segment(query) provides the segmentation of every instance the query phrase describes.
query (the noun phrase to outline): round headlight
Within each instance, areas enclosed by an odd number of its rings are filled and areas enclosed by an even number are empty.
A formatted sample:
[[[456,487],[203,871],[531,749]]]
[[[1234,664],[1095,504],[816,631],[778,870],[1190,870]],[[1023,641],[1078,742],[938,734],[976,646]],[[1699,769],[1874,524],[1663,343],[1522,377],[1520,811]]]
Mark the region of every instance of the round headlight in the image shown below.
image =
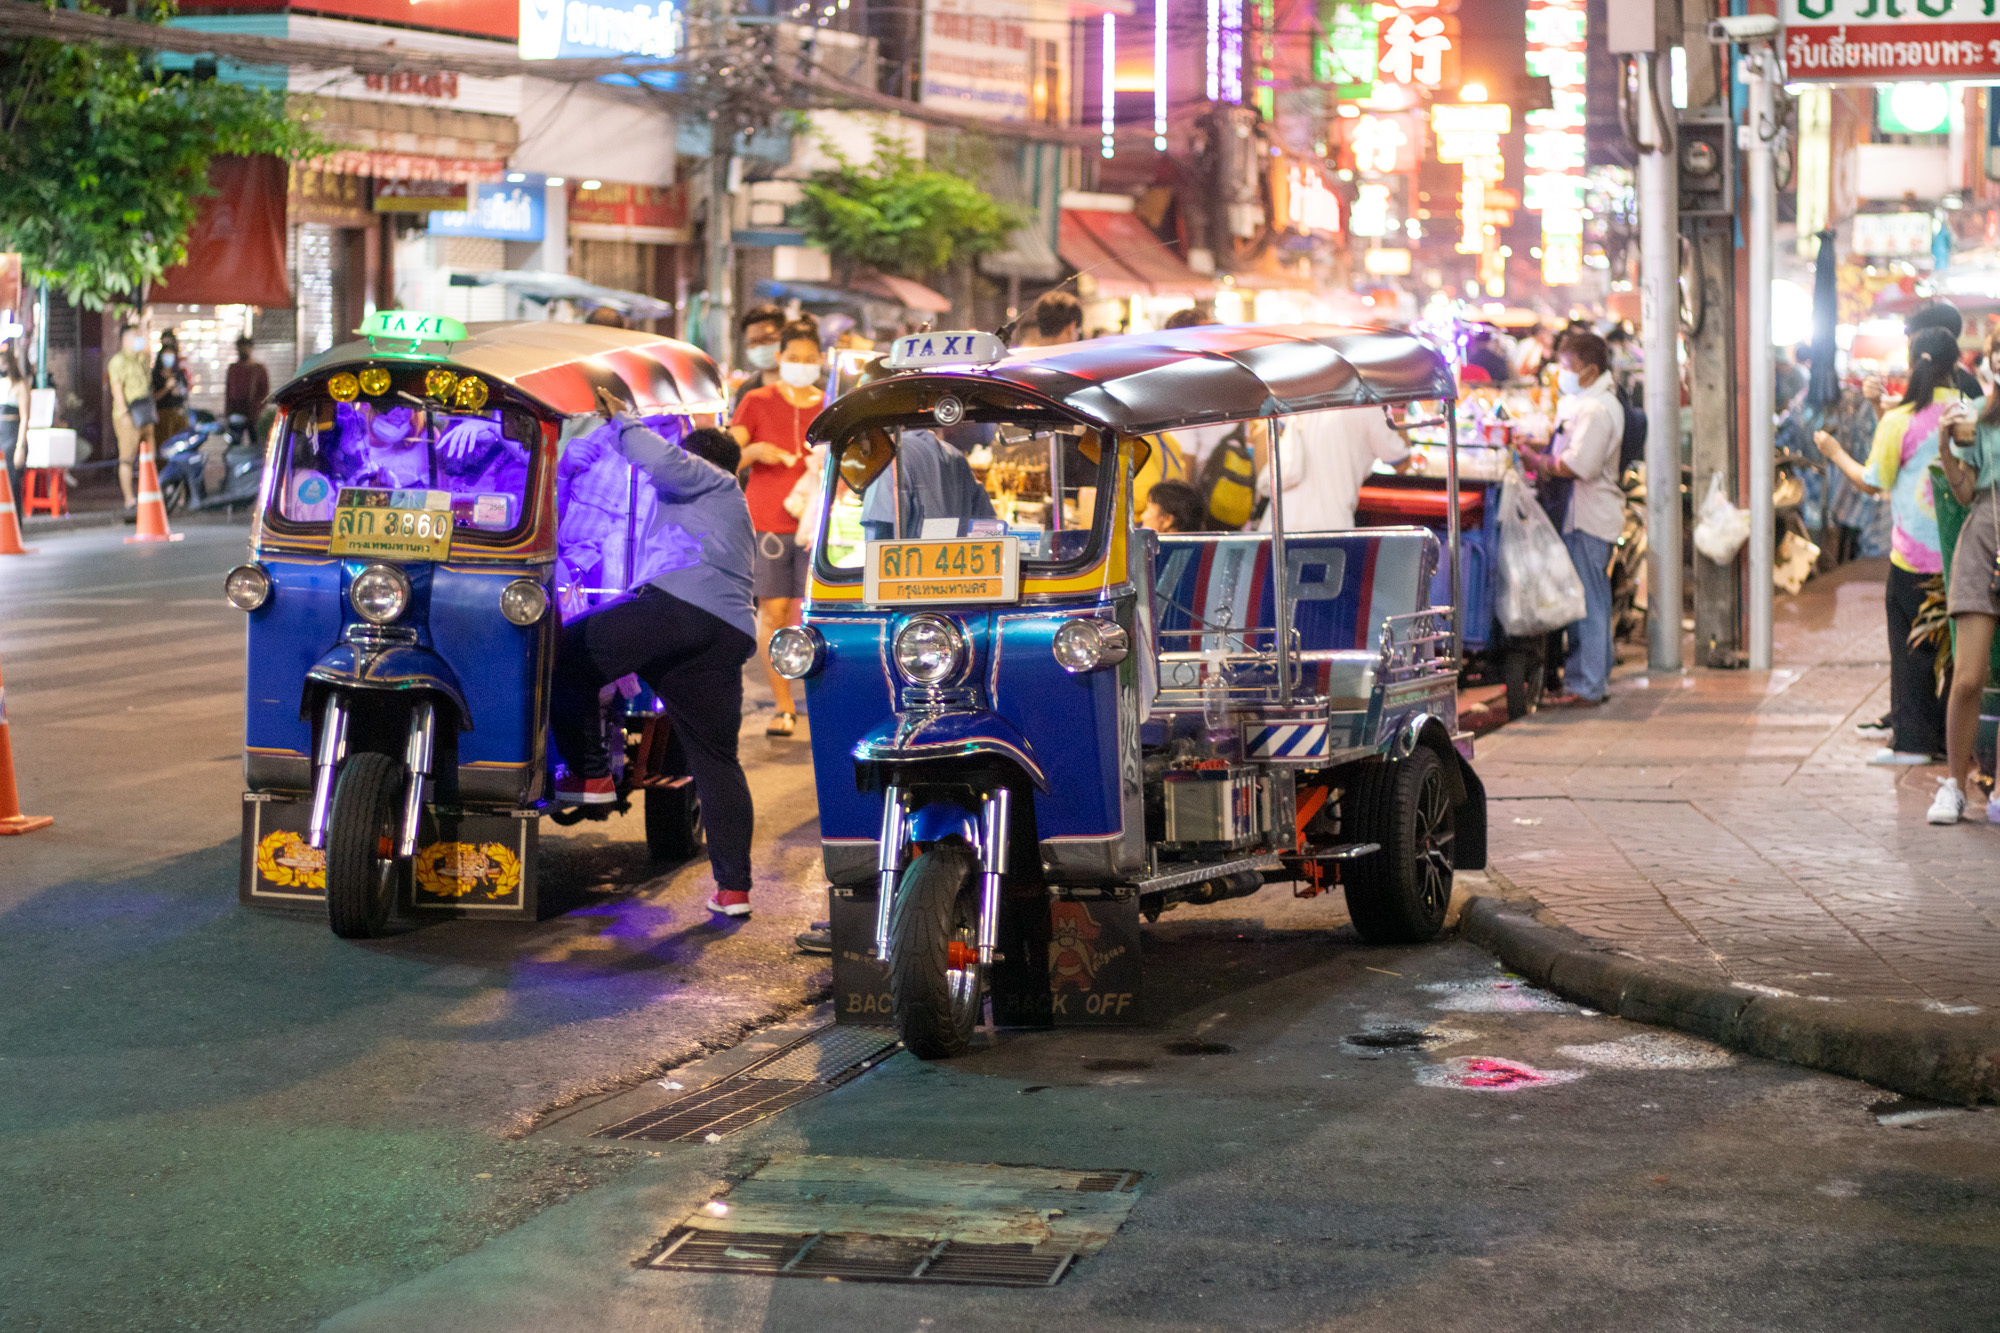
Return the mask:
[[[539,621],[546,611],[548,604],[547,593],[540,583],[532,579],[523,578],[510,581],[501,591],[500,606],[503,616],[510,622],[518,626],[529,626]]]
[[[955,623],[938,616],[920,615],[911,618],[896,635],[893,651],[897,667],[907,679],[918,685],[939,685],[951,679],[963,668],[967,654],[966,638]]]
[[[349,600],[355,611],[370,623],[387,624],[401,617],[408,607],[411,595],[411,584],[403,571],[393,566],[377,564],[369,566],[354,577],[349,586]]]
[[[800,626],[785,626],[774,632],[768,648],[768,656],[774,670],[783,678],[793,680],[805,678],[819,667],[823,650],[823,640],[816,630]]]
[[[1086,672],[1122,661],[1128,653],[1129,640],[1122,627],[1112,622],[1094,619],[1074,619],[1061,626],[1054,636],[1052,651],[1059,664],[1070,673]]]
[[[246,612],[255,610],[267,601],[270,591],[270,580],[266,572],[258,564],[246,564],[231,570],[225,578],[225,596],[233,606]]]

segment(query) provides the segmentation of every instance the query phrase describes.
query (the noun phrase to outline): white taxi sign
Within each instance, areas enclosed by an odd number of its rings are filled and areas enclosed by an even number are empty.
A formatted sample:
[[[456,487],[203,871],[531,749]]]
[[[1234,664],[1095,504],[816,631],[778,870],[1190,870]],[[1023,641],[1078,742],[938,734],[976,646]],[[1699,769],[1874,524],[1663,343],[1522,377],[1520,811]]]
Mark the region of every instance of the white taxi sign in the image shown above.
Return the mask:
[[[990,364],[1003,359],[1009,353],[1006,344],[993,334],[977,331],[914,333],[895,339],[884,364],[891,371],[948,365]]]

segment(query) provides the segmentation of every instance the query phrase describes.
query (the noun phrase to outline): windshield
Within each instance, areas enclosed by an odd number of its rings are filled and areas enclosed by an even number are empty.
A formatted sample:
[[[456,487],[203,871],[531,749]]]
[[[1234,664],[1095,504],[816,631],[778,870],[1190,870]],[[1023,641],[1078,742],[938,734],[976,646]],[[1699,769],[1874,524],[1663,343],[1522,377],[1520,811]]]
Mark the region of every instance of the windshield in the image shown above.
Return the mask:
[[[497,409],[474,411],[321,399],[294,407],[281,441],[278,486],[272,499],[279,518],[292,525],[330,522],[342,488],[448,491],[457,532],[502,534],[520,526],[527,505],[540,427],[527,413]]]
[[[965,423],[951,429],[870,427],[844,442],[816,547],[821,576],[837,582],[859,577],[868,541],[1012,536],[1018,539],[1024,565],[1077,567],[1096,558],[1105,528],[1097,497],[1114,493],[1116,450],[1100,450],[1098,434],[1071,425],[1058,428]]]

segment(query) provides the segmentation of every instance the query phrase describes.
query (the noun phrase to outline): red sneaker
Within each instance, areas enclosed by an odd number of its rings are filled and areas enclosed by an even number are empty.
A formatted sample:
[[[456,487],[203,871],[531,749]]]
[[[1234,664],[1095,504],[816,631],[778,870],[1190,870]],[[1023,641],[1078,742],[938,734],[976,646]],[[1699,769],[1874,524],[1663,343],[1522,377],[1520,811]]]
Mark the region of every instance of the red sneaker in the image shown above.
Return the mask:
[[[718,890],[708,901],[707,905],[710,911],[732,917],[747,917],[751,914],[750,897],[748,891],[732,890],[726,891]]]
[[[578,805],[613,804],[617,799],[615,784],[609,776],[594,778],[581,778],[565,773],[558,777],[555,790],[555,799],[559,804]]]

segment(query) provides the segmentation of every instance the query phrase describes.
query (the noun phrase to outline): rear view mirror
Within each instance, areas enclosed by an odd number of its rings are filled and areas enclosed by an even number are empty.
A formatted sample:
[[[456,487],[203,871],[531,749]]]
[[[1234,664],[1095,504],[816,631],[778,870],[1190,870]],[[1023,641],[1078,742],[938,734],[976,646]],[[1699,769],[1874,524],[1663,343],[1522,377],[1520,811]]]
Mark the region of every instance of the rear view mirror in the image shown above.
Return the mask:
[[[881,427],[870,427],[848,441],[842,448],[838,465],[839,475],[849,488],[859,495],[888,467],[896,452],[889,432]]]

